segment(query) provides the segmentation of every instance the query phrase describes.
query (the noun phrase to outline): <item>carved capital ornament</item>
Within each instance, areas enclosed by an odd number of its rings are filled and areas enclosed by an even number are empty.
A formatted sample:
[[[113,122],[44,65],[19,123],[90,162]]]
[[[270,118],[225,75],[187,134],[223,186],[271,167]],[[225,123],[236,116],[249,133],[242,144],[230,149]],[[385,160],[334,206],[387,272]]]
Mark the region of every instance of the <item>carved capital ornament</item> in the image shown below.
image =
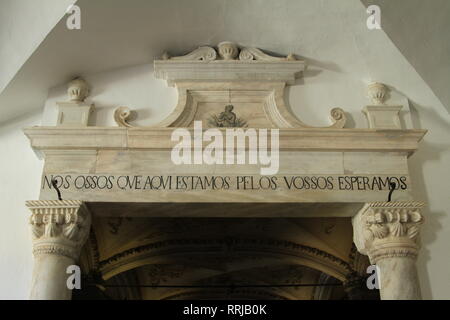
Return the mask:
[[[30,222],[33,239],[33,254],[36,256],[42,254],[53,254],[66,256],[75,260],[78,258],[81,249],[83,245],[88,238],[91,224],[91,216],[88,210],[82,201],[74,200],[38,200],[36,201],[27,201],[26,204],[31,211]]]
[[[419,228],[423,221],[423,217],[420,211],[425,203],[413,201],[405,202],[375,202],[367,203],[353,219],[354,237],[354,241],[359,251],[364,254],[368,255],[372,263],[375,263],[381,259],[393,257],[407,257],[416,258],[419,247]]]

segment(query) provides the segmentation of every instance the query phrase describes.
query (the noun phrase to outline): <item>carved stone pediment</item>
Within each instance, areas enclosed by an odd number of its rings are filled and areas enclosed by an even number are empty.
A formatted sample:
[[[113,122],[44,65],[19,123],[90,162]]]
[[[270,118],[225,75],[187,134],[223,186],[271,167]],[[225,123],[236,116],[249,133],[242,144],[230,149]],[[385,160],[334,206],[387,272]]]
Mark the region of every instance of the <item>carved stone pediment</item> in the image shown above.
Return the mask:
[[[151,127],[134,127],[129,122],[130,109],[122,107],[116,111],[115,118],[120,127],[74,126],[35,127],[24,129],[33,148],[46,159],[42,178],[40,200],[53,200],[57,196],[51,181],[58,179],[63,198],[92,202],[115,202],[114,208],[121,202],[127,202],[126,209],[114,216],[119,216],[125,211],[140,215],[156,217],[169,214],[183,215],[185,211],[161,208],[167,203],[208,203],[200,211],[189,206],[184,209],[191,216],[262,216],[306,216],[316,215],[350,216],[358,209],[352,206],[371,201],[381,201],[387,198],[391,180],[396,182],[397,190],[394,195],[396,200],[412,200],[407,158],[416,150],[426,130],[378,129],[342,129],[345,123],[345,114],[339,109],[332,111],[332,128],[311,128],[292,115],[285,102],[285,89],[289,82],[288,78],[270,78],[268,70],[284,70],[294,78],[305,67],[303,62],[285,58],[272,61],[260,60],[237,60],[241,52],[228,47],[217,60],[168,59],[155,61],[155,73],[165,73],[167,81],[172,82],[178,92],[178,103],[165,120]],[[226,157],[213,163],[206,163],[208,134],[213,132],[226,139],[226,132],[237,132],[250,136],[252,132],[267,133],[275,132],[273,164],[273,182],[269,181],[263,171],[265,164],[255,162],[228,161]],[[189,161],[182,163],[172,157],[176,144],[174,133],[184,132],[194,143]],[[242,203],[255,203],[274,204],[271,210],[252,210],[250,205],[244,210]],[[250,149],[250,139],[245,138],[246,149],[235,142],[230,151],[242,155]],[[224,74],[239,67],[242,71],[232,80],[225,78]],[[279,203],[301,204],[301,206],[283,206],[286,210],[280,211]],[[203,68],[212,68],[200,78],[195,78]],[[311,203],[327,203],[320,210]],[[165,72],[173,67],[178,68],[179,73]],[[223,203],[232,204],[239,203],[237,210]],[[226,130],[231,127],[246,128],[246,130]],[[374,92],[373,96],[382,99],[382,93]],[[213,210],[212,203],[220,203]]]
[[[232,60],[249,61],[295,61],[296,59],[294,55],[290,54],[286,57],[280,57],[272,56],[263,52],[263,51],[257,48],[247,47],[240,47],[234,43],[229,41],[225,41],[218,44],[217,49],[209,46],[202,46],[187,54],[182,56],[171,57],[167,52],[163,54],[163,60],[180,60],[193,61],[197,60],[204,61],[210,61],[223,60],[228,61]]]
[[[287,107],[284,100],[285,85],[292,85],[305,69],[305,61],[297,60],[292,53],[285,57],[277,57],[269,55],[256,48],[242,47],[230,42],[221,42],[217,49],[210,47],[201,47],[185,55],[174,57],[164,54],[162,59],[154,62],[155,77],[166,80],[168,85],[176,87],[178,91],[178,103],[173,112],[164,120],[153,127],[191,127],[194,121],[202,121],[204,127],[228,127],[232,126],[241,127],[245,126],[257,128],[307,128],[311,127],[294,116]],[[328,128],[343,128],[346,121],[345,113],[339,108],[333,108],[330,114],[331,124]],[[126,107],[119,107],[115,113],[115,120],[119,126],[133,127],[128,121],[131,110]],[[227,122],[220,121],[220,115],[226,117],[225,108],[233,109],[228,115],[231,120]],[[231,118],[240,119],[235,124]]]

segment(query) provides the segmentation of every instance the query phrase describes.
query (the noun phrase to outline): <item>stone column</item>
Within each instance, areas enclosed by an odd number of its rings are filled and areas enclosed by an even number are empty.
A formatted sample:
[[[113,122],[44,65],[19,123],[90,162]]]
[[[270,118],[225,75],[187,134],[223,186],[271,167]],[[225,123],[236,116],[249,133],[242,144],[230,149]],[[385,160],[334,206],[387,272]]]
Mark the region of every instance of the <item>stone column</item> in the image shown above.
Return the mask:
[[[359,252],[369,256],[370,262],[377,265],[381,300],[410,300],[421,299],[421,295],[416,266],[416,261],[419,248],[418,237],[420,224],[424,221],[420,211],[424,203],[411,201],[409,202],[378,202],[366,203],[353,219],[354,241]]]
[[[52,300],[56,299],[65,300],[71,299],[72,292],[67,288],[67,280],[70,275],[66,273],[68,266],[76,264],[78,258],[82,247],[89,235],[91,220],[90,214],[86,207],[81,201],[67,200],[42,200],[40,201],[27,201],[26,204],[32,212],[30,219],[33,241],[33,246],[34,264],[30,297],[33,300]]]

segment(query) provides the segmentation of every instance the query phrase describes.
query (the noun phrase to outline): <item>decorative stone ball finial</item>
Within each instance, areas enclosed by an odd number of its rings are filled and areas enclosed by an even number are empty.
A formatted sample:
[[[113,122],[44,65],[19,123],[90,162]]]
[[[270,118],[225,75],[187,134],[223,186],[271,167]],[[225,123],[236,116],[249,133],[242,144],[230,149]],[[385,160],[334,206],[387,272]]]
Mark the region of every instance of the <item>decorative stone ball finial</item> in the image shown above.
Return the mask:
[[[225,41],[218,44],[218,51],[220,56],[225,60],[234,60],[237,56],[239,52],[238,48],[236,44],[228,41]]]
[[[374,104],[379,105],[383,105],[386,98],[386,94],[388,90],[386,86],[384,84],[377,82],[375,82],[368,85],[368,95]]]
[[[79,102],[83,102],[85,99],[89,94],[89,87],[87,83],[87,82],[80,78],[76,78],[70,82],[69,83],[68,88],[68,92],[69,100],[72,101]]]

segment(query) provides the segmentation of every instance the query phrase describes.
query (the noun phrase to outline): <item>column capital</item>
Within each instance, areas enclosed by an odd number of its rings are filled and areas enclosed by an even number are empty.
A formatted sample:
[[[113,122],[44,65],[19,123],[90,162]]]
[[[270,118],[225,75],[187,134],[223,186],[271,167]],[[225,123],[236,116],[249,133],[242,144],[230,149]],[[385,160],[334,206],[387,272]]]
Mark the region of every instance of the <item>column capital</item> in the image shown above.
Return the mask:
[[[81,201],[75,200],[33,200],[31,201],[26,201],[26,205],[31,211],[30,222],[33,239],[33,254],[36,256],[40,254],[53,254],[66,256],[75,260],[78,259],[79,254],[82,247],[89,235],[91,223],[91,215],[85,204]]]
[[[420,210],[424,206],[424,202],[410,201],[398,202],[374,202],[366,203],[360,211],[352,219],[354,235],[354,242],[359,252],[369,256],[371,263],[376,263],[381,259],[393,257],[405,257],[416,258],[419,247],[418,240],[419,228],[423,221],[423,217]]]

